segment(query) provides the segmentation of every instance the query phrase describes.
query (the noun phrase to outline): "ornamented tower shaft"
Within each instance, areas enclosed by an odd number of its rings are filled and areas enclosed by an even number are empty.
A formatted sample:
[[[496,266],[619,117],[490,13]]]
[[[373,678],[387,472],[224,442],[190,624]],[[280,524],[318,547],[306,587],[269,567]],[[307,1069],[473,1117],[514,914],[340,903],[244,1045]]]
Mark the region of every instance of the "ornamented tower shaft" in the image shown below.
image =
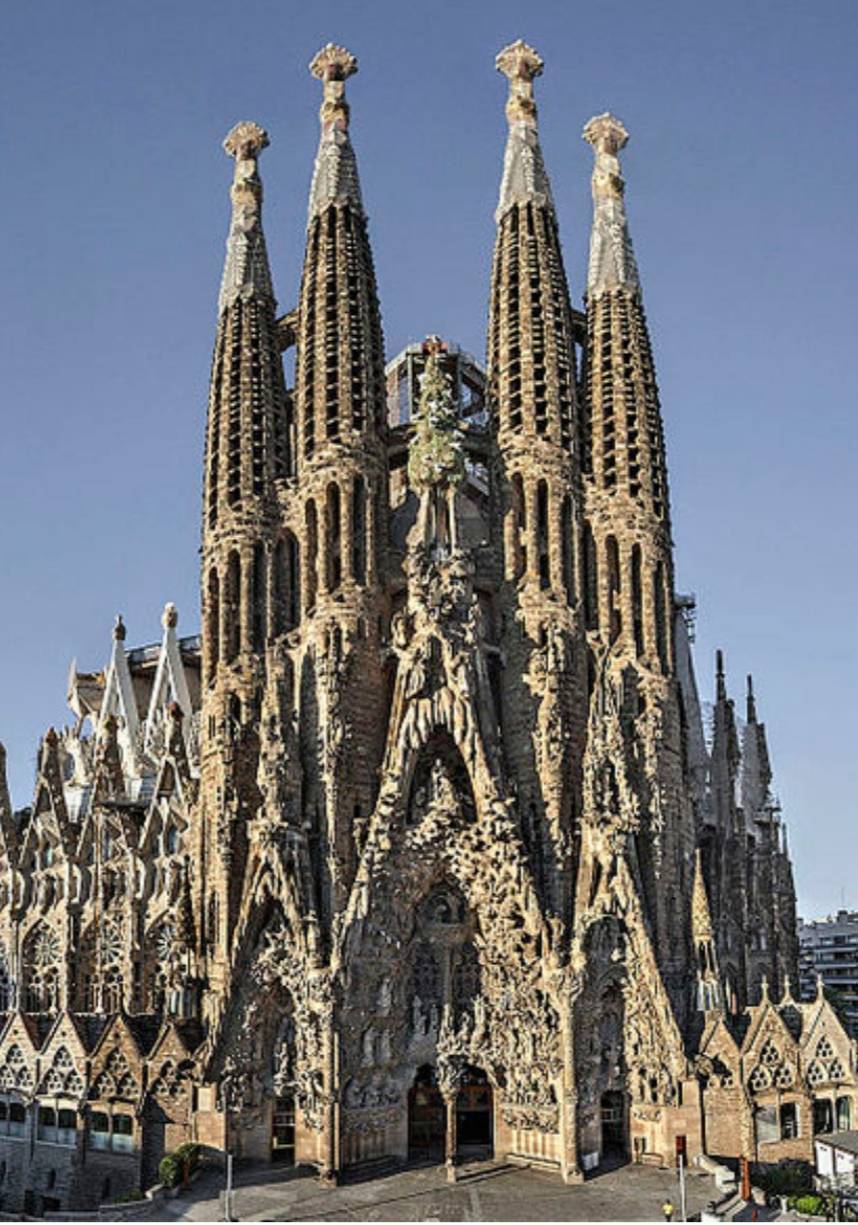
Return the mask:
[[[328,43],[314,58],[309,71],[322,81],[321,136],[312,179],[298,325],[296,386],[300,493],[293,508],[295,534],[303,541],[302,582],[304,629],[300,673],[296,668],[304,775],[303,811],[316,871],[317,903],[324,923],[344,904],[376,793],[386,720],[387,692],[380,660],[385,608],[387,460],[384,437],[384,355],[376,283],[349,124],[344,82],[357,71],[357,59],[345,49]]]
[[[523,831],[543,898],[552,909],[564,912],[571,897],[572,830],[580,796],[580,757],[586,706],[583,637],[577,610],[577,544],[580,502],[576,431],[577,411],[571,311],[554,206],[539,141],[533,83],[544,62],[530,46],[518,40],[497,55],[497,68],[509,79],[510,91],[506,109],[509,128],[500,193],[491,288],[488,346],[489,391],[498,455],[498,481],[503,519],[503,581],[501,595],[505,673],[503,721],[509,765],[516,784]]]
[[[605,113],[589,121],[582,134],[596,154],[592,183],[594,210],[588,275],[584,437],[586,516],[582,576],[587,627],[600,650],[608,652],[610,672],[623,677],[623,725],[630,749],[637,739],[639,769],[633,783],[642,800],[640,833],[636,836],[637,870],[660,966],[677,1004],[683,996],[689,955],[686,916],[690,903],[694,823],[682,781],[680,707],[673,646],[673,568],[665,453],[657,385],[640,284],[625,213],[624,186],[618,155],[629,136],[617,118]]]
[[[239,902],[247,847],[246,825],[255,810],[259,712],[265,681],[266,645],[278,613],[271,571],[279,514],[277,482],[289,474],[289,409],[275,324],[275,304],[261,219],[262,191],[256,160],[269,141],[266,132],[253,122],[235,125],[223,145],[235,162],[231,223],[219,302],[219,313],[210,389],[206,450],[202,557],[203,651],[203,688],[201,734],[200,926],[211,982],[216,991],[224,987],[231,929]]]

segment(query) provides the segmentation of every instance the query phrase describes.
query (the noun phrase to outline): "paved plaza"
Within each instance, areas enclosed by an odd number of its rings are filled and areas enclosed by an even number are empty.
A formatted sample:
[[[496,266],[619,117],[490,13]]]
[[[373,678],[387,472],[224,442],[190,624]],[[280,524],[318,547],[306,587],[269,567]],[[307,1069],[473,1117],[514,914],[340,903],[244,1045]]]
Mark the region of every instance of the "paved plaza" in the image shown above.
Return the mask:
[[[447,1184],[442,1166],[412,1167],[364,1182],[353,1182],[334,1188],[323,1188],[311,1174],[260,1167],[239,1172],[233,1199],[233,1218],[242,1221],[497,1221],[662,1220],[661,1205],[669,1197],[676,1206],[675,1220],[679,1220],[679,1191],[676,1172],[628,1165],[589,1179],[583,1186],[567,1187],[553,1174],[505,1165],[482,1163],[462,1167],[458,1183]],[[148,1219],[197,1221],[223,1219],[222,1173],[208,1172],[180,1199],[160,1203]],[[692,1170],[687,1179],[688,1215],[698,1217],[701,1209],[718,1197],[712,1179]]]

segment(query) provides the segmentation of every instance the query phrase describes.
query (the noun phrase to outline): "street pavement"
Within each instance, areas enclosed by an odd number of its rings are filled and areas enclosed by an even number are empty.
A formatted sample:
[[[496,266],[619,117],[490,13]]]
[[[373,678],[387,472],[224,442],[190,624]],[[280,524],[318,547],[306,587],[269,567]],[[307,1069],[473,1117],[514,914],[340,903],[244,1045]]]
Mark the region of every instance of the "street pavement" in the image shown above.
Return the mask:
[[[409,1167],[387,1175],[330,1188],[321,1186],[312,1173],[261,1166],[239,1170],[233,1197],[233,1219],[240,1221],[462,1221],[662,1221],[662,1203],[669,1197],[675,1206],[674,1222],[681,1221],[677,1172],[627,1165],[590,1178],[581,1186],[565,1187],[558,1176],[545,1172],[483,1162],[460,1167],[458,1182],[447,1184],[443,1166]],[[180,1199],[159,1202],[145,1219],[165,1221],[223,1221],[223,1173],[207,1170]],[[686,1177],[688,1218],[718,1198],[712,1178],[692,1170]]]

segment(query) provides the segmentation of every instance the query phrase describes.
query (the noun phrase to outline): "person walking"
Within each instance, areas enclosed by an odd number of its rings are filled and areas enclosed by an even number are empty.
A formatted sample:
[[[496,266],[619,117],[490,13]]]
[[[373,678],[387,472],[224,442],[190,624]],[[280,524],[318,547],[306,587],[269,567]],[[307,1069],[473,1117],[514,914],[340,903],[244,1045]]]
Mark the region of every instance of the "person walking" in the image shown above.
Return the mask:
[[[672,1221],[675,1211],[674,1206],[670,1200],[666,1199],[662,1206],[662,1210],[664,1219],[669,1225]]]

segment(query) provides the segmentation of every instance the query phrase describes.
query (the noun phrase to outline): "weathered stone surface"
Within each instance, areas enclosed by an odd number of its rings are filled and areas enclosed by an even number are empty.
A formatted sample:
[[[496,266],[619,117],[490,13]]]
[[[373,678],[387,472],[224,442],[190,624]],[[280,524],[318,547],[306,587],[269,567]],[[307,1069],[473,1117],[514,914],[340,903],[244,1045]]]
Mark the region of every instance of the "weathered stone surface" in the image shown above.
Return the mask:
[[[33,808],[14,815],[0,784],[0,1138],[3,1208],[85,1207],[155,1180],[159,1156],[187,1139],[256,1159],[284,1153],[335,1180],[344,1168],[436,1146],[454,1180],[457,1154],[489,1142],[498,1156],[548,1167],[573,1184],[615,1144],[643,1163],[671,1163],[681,1136],[689,1155],[809,1156],[814,1102],[827,1101],[839,1123],[857,1094],[855,1051],[826,1002],[794,1003],[795,898],[764,733],[751,692],[740,732],[719,660],[712,744],[706,742],[689,647],[690,602],[675,595],[666,462],[654,366],[625,213],[618,154],[628,136],[617,119],[601,115],[584,130],[597,155],[586,331],[572,313],[532,92],[542,59],[521,41],[497,57],[510,82],[509,131],[493,264],[486,378],[473,363],[466,387],[460,352],[432,336],[391,365],[395,404],[387,408],[381,318],[344,89],[357,63],[343,47],[325,46],[310,67],[323,84],[322,133],[311,196],[299,305],[278,319],[262,229],[258,159],[268,135],[254,123],[237,124],[224,144],[236,163],[206,431],[201,639],[178,639],[176,608],[166,606],[160,645],[128,651],[120,618],[106,670],[69,676],[74,726],[43,738]],[[296,346],[295,388],[286,389],[281,353]]]

